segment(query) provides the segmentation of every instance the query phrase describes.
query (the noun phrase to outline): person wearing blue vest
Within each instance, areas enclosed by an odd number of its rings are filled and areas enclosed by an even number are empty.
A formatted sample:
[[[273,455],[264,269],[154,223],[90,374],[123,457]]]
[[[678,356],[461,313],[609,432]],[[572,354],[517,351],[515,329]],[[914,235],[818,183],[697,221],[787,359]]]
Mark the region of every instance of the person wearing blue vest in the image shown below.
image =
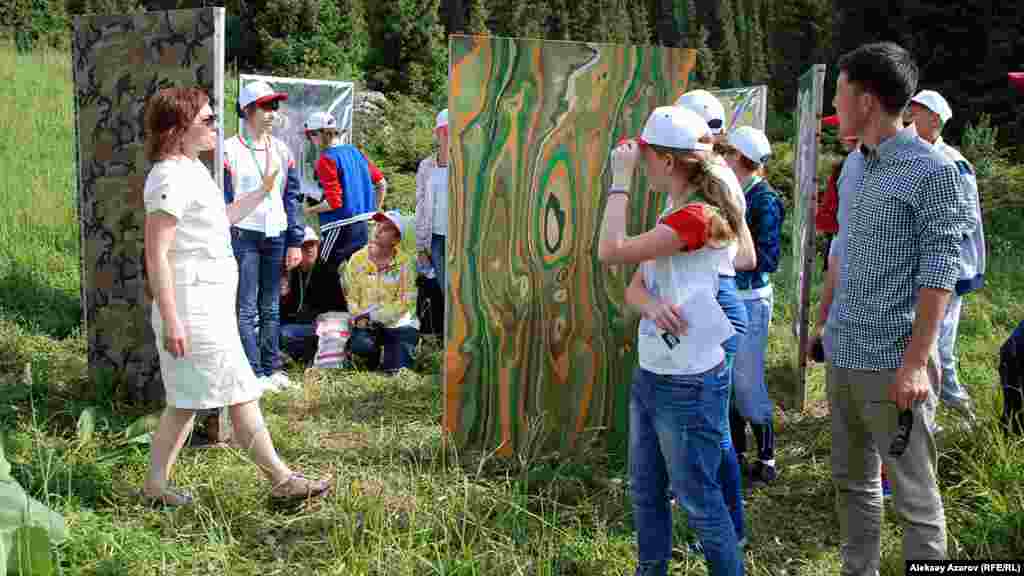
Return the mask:
[[[315,167],[316,176],[323,190],[323,199],[319,204],[304,207],[306,215],[319,214],[321,243],[320,262],[314,282],[338,286],[338,269],[356,252],[367,244],[369,237],[367,220],[382,207],[388,185],[381,171],[355,146],[342,143],[336,119],[329,112],[315,112],[305,122],[305,132],[308,139],[323,151]],[[347,311],[347,303],[340,287],[330,292],[335,296],[324,303],[329,311]],[[363,220],[352,222],[353,218],[363,216]]]
[[[730,422],[733,443],[741,461],[746,450],[745,430],[747,422],[751,424],[758,447],[757,458],[750,470],[751,480],[770,484],[776,477],[774,453],[773,405],[765,381],[765,359],[774,298],[770,275],[777,270],[781,249],[781,228],[784,217],[783,205],[775,191],[763,177],[764,165],[771,155],[771,145],[763,132],[750,126],[740,126],[729,134],[725,158],[741,183],[747,205],[746,220],[753,238],[756,252],[756,266],[753,270],[737,272],[736,281],[740,297],[747,310],[748,321],[746,333],[739,336],[734,367],[734,401],[731,405]]]
[[[962,306],[962,297],[983,287],[986,251],[978,187],[974,169],[958,150],[943,141],[941,131],[952,115],[950,106],[940,93],[930,90],[923,90],[913,97],[909,108],[917,134],[955,164],[957,168],[970,212],[968,216],[969,225],[963,232],[960,247],[961,265],[959,279],[950,298],[940,328],[938,348],[942,370],[940,400],[944,404],[960,413],[969,425],[976,420],[969,393],[957,379],[955,345]]]

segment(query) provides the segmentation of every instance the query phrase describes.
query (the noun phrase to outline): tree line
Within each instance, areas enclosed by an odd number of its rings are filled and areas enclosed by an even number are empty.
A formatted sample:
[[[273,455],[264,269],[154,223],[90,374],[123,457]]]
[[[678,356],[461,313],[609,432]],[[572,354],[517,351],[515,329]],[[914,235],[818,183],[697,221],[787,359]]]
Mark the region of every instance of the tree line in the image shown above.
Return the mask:
[[[852,3],[835,0],[647,0],[633,4],[619,0],[272,0],[13,0],[14,9],[0,16],[0,27],[21,31],[21,45],[61,41],[51,33],[74,14],[191,8],[218,5],[228,9],[228,59],[244,72],[351,79],[372,90],[403,93],[435,105],[446,100],[449,34],[485,34],[562,40],[660,45],[698,49],[695,85],[724,88],[767,83],[773,111],[788,112],[794,107],[797,77],[813,64],[829,64],[824,113],[830,114],[837,56],[866,41],[897,40],[916,55],[922,67],[922,88],[936,88],[948,98],[955,112],[946,135],[956,142],[966,123],[987,112],[1000,130],[1003,146],[1024,140],[1024,108],[1006,84],[1006,71],[1024,68],[1024,12],[1014,0],[952,4],[939,0],[914,0],[895,4],[874,0]]]

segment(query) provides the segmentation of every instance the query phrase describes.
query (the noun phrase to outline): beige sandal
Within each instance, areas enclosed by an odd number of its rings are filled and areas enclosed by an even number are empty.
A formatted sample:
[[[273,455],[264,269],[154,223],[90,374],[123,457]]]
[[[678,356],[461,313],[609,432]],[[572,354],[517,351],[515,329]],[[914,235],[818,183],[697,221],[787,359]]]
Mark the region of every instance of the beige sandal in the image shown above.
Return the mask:
[[[175,508],[194,505],[194,499],[192,495],[185,491],[180,490],[169,484],[160,496],[148,496],[143,489],[137,490],[135,494],[139,498],[147,505],[153,508]]]
[[[287,479],[273,487],[270,493],[270,500],[276,504],[297,502],[321,496],[327,492],[331,486],[330,482],[326,480],[313,481],[298,473],[292,473]]]

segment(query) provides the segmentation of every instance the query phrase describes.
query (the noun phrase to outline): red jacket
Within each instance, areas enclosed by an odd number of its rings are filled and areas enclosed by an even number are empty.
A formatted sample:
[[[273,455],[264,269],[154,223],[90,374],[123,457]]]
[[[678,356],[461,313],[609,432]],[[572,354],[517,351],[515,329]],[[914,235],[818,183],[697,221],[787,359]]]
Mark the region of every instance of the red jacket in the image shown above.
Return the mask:
[[[815,219],[816,229],[819,233],[830,234],[837,234],[839,228],[837,219],[838,201],[838,196],[837,181],[842,168],[843,163],[841,161],[836,163],[828,180],[824,194],[819,195]]]

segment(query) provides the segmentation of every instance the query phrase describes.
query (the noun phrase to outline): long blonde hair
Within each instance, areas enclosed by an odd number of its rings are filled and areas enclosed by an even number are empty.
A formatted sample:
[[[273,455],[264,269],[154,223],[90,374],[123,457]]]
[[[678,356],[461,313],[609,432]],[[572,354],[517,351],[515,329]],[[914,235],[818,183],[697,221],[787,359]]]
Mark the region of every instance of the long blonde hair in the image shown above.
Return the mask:
[[[728,244],[736,239],[743,220],[740,207],[734,200],[725,181],[713,173],[711,161],[704,159],[689,151],[683,151],[665,147],[652,145],[652,147],[658,154],[669,155],[673,158],[673,170],[679,169],[696,196],[694,201],[705,204],[712,208],[711,227],[708,242],[713,246],[720,247]]]

